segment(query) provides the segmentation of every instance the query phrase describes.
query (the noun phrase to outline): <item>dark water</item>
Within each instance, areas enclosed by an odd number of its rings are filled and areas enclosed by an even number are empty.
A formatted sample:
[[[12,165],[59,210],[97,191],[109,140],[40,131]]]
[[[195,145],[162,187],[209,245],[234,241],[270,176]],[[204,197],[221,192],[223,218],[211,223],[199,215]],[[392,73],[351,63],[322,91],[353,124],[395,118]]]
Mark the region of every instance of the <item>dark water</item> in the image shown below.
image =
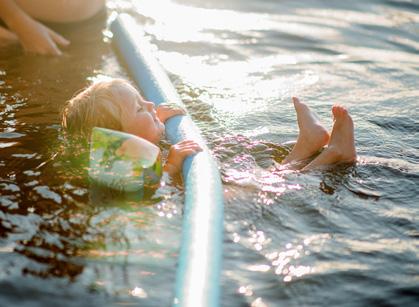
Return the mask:
[[[109,1],[109,11],[126,11],[146,26],[152,42],[159,48],[157,55],[170,74],[189,111],[202,130],[219,163],[226,191],[224,258],[222,306],[415,306],[419,298],[419,223],[418,219],[419,147],[418,139],[419,3],[414,1],[186,1]],[[162,199],[143,201],[96,190],[89,185],[77,150],[68,153],[60,132],[59,112],[65,101],[89,80],[106,76],[127,77],[106,38],[104,18],[86,24],[59,30],[74,42],[59,59],[23,55],[17,46],[0,49],[0,306],[110,306],[117,305],[170,306],[181,223],[182,191],[168,187],[161,191]],[[284,172],[277,166],[290,148],[281,144],[295,139],[298,131],[290,98],[294,94],[310,104],[327,128],[331,126],[330,108],[336,101],[348,107],[355,123],[358,163],[354,166],[313,173]]]

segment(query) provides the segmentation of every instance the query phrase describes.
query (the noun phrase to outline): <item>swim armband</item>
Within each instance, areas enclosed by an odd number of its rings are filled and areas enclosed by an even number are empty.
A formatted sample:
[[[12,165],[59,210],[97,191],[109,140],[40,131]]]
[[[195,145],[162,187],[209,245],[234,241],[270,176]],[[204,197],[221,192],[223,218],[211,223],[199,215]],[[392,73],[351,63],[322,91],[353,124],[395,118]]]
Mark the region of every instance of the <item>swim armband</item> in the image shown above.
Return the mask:
[[[131,134],[104,128],[93,127],[91,136],[89,166],[89,177],[96,182],[114,189],[129,192],[133,192],[138,191],[148,186],[153,186],[159,182],[162,174],[162,164],[160,150],[156,145],[144,139]]]

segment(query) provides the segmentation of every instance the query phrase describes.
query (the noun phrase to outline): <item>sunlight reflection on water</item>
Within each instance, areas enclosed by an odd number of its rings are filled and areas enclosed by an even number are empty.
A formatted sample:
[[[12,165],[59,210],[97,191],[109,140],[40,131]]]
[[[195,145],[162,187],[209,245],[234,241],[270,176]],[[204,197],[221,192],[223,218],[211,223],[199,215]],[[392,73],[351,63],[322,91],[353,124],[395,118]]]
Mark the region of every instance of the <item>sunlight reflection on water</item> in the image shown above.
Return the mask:
[[[222,306],[253,306],[396,305],[413,305],[417,300],[417,186],[418,180],[417,117],[418,16],[415,2],[401,1],[252,1],[191,0],[133,1],[108,1],[109,9],[132,14],[145,28],[160,61],[171,77],[194,119],[203,131],[219,163],[226,192],[226,209]],[[0,84],[0,149],[1,230],[8,235],[1,247],[1,275],[5,283],[49,299],[50,294],[39,287],[55,289],[56,284],[47,277],[45,285],[39,281],[15,282],[10,276],[25,274],[45,277],[72,276],[74,284],[95,293],[103,291],[118,304],[164,305],[170,301],[182,209],[182,192],[175,190],[161,190],[156,203],[140,206],[135,201],[117,200],[102,208],[91,207],[92,190],[82,180],[82,169],[68,171],[69,165],[52,155],[64,145],[56,145],[59,136],[58,109],[85,82],[113,76],[128,77],[109,48],[109,35],[96,41],[87,37],[51,66],[47,59],[25,56],[11,49],[6,60],[1,57]],[[330,171],[303,174],[285,169],[279,165],[291,147],[282,143],[296,139],[298,127],[290,98],[296,94],[311,105],[328,130],[333,122],[329,109],[336,101],[348,106],[354,119],[359,157],[357,166]],[[49,304],[83,300],[83,292],[79,289]],[[84,269],[75,255],[87,260]],[[70,66],[78,77],[68,78]],[[1,295],[0,304],[7,302],[8,294]]]

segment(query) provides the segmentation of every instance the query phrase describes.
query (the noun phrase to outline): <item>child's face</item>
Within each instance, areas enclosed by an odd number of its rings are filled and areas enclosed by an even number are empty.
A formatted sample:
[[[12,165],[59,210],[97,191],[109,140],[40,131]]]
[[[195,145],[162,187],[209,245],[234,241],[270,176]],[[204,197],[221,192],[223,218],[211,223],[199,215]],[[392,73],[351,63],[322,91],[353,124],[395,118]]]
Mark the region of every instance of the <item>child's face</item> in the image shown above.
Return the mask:
[[[164,125],[157,116],[154,103],[145,101],[134,88],[124,87],[121,91],[121,102],[122,107],[121,122],[123,131],[129,133],[136,135],[156,144],[160,141],[164,133],[165,127]]]

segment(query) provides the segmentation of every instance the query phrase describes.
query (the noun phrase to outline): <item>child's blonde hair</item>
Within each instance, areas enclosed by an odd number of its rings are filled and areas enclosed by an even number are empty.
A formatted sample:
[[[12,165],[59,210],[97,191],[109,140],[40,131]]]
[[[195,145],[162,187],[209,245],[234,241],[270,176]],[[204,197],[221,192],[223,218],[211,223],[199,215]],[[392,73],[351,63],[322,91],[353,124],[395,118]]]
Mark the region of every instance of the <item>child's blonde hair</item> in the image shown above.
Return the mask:
[[[80,92],[75,94],[68,102],[62,113],[62,125],[69,133],[89,137],[93,127],[101,127],[116,130],[122,130],[121,119],[121,113],[120,94],[122,88],[127,88],[134,89],[130,83],[122,79],[112,79],[94,83]]]

